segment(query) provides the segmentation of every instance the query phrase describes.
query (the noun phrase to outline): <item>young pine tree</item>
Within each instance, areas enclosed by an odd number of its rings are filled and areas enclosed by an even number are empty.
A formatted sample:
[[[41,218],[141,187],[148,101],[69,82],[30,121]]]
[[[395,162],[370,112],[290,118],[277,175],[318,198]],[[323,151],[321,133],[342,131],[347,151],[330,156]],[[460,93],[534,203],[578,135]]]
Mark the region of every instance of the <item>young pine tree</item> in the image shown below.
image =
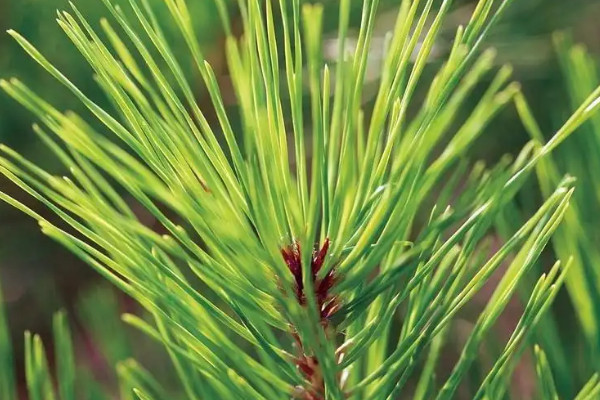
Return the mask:
[[[207,399],[452,399],[475,363],[485,372],[468,396],[477,399],[500,399],[509,391],[509,379],[537,323],[555,297],[571,262],[565,259],[537,278],[513,334],[490,365],[479,361],[479,351],[524,276],[529,273],[564,216],[573,193],[574,179],[567,177],[553,183],[542,204],[490,255],[488,238],[496,220],[540,162],[600,107],[600,89],[591,94],[544,146],[531,141],[513,161],[505,158],[489,169],[478,163],[472,169],[465,155],[499,111],[521,97],[519,85],[510,82],[511,68],[494,66],[494,51],[483,51],[485,36],[512,1],[480,0],[466,26],[459,26],[433,79],[424,79],[452,0],[401,0],[395,25],[384,42],[381,68],[373,101],[365,104],[367,67],[373,50],[378,0],[363,1],[359,31],[353,36],[348,24],[355,2],[341,0],[335,8],[338,17],[335,56],[325,62],[323,44],[323,5],[290,0],[239,1],[237,6],[243,34],[237,37],[224,0],[215,0],[226,36],[225,51],[237,107],[226,107],[217,77],[198,44],[193,15],[184,0],[164,0],[164,11],[143,0],[126,0],[128,12],[110,0],[103,0],[112,18],[94,29],[78,7],[58,14],[58,23],[89,65],[112,107],[102,108],[52,65],[51,61],[20,34],[9,32],[30,56],[88,108],[88,113],[61,112],[19,80],[2,81],[1,87],[38,118],[34,130],[70,172],[66,177],[55,176],[3,145],[0,172],[55,213],[63,221],[57,225],[6,194],[0,198],[39,221],[42,231],[72,251],[147,310],[147,319],[125,314],[124,320],[165,346],[183,390],[167,394],[135,361],[119,365],[123,396],[145,400],[166,398]],[[496,272],[502,277],[477,320],[453,369],[440,380],[435,370],[456,316]],[[26,372],[31,399],[56,398],[40,338],[26,334]],[[74,359],[64,315],[56,318],[57,386],[60,400],[76,398]],[[14,398],[7,334],[0,334],[3,365],[0,374],[3,398]],[[552,399],[556,392],[545,353],[535,350],[541,391]],[[182,71],[191,63],[203,81],[212,107],[199,107],[191,77]],[[163,28],[169,14],[187,47],[187,56],[177,55]],[[159,230],[146,226],[131,205],[142,206],[161,224]],[[577,398],[594,399],[600,389],[595,377]],[[474,96],[481,97],[465,119],[459,117]],[[480,95],[475,89],[484,85],[488,88]],[[425,86],[425,98],[415,95]]]

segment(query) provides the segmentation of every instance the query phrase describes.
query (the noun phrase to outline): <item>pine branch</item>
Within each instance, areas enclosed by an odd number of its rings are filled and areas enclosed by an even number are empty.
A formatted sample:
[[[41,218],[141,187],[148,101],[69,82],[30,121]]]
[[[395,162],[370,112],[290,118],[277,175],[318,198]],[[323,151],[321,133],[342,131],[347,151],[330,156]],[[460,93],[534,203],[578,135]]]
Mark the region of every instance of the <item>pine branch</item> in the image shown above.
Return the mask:
[[[382,399],[403,397],[411,375],[421,372],[420,397],[452,398],[488,334],[525,275],[529,273],[566,214],[575,188],[571,177],[551,181],[542,204],[489,258],[481,250],[502,210],[510,206],[528,178],[546,162],[549,154],[600,108],[600,89],[595,90],[543,146],[536,135],[515,160],[505,159],[488,169],[476,164],[467,173],[466,153],[499,112],[514,101],[523,115],[526,109],[519,85],[510,81],[511,67],[501,67],[466,119],[456,116],[493,66],[494,52],[481,52],[487,33],[513,1],[480,0],[467,26],[457,28],[453,46],[432,82],[425,82],[424,73],[452,1],[403,1],[389,39],[372,114],[363,105],[365,78],[379,0],[365,0],[355,49],[348,45],[350,0],[340,1],[337,61],[326,64],[322,51],[323,5],[287,1],[238,1],[244,34],[235,38],[225,2],[215,2],[227,37],[226,52],[238,109],[226,109],[216,74],[203,55],[185,0],[164,1],[189,51],[179,60],[162,30],[163,20],[146,0],[128,0],[129,13],[109,0],[103,0],[112,19],[102,21],[103,37],[76,6],[58,14],[58,23],[89,65],[112,107],[101,108],[19,33],[9,32],[27,53],[87,108],[86,115],[60,111],[18,80],[1,81],[0,86],[39,119],[34,130],[70,172],[68,177],[56,177],[7,147],[1,145],[0,172],[63,220],[55,224],[4,193],[0,198],[39,221],[42,231],[66,247],[142,306],[150,318],[125,315],[124,320],[165,347],[187,398],[296,399]],[[536,282],[517,327],[474,397],[501,398],[525,344],[564,280],[567,268],[559,262]],[[440,344],[455,317],[503,264],[509,265],[479,318],[450,376],[440,388],[431,379]],[[26,335],[28,388],[33,399],[55,398],[40,338]],[[158,383],[134,361],[123,361],[117,366],[124,398],[157,399],[165,394]],[[73,397],[72,355],[63,317],[57,317],[56,347],[65,358],[59,365],[61,397]],[[217,119],[210,123],[181,65],[194,65],[206,88]],[[136,202],[160,224],[159,230],[146,225],[132,209]],[[429,87],[423,102],[415,94],[420,84]],[[427,357],[430,365],[420,372],[419,363]],[[420,215],[431,216],[420,224]]]

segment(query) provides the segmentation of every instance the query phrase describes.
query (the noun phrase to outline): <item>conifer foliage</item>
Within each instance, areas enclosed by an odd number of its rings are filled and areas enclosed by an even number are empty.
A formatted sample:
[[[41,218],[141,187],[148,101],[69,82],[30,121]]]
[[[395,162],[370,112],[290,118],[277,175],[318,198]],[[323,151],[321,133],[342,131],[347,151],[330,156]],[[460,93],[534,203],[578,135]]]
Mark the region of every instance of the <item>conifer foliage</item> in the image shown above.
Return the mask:
[[[0,198],[36,219],[44,233],[68,248],[146,310],[145,318],[126,314],[123,319],[163,345],[179,378],[181,391],[167,395],[151,375],[133,361],[121,365],[123,396],[145,400],[166,398],[207,399],[451,399],[478,357],[480,348],[524,276],[530,274],[569,206],[575,183],[569,175],[557,181],[538,208],[490,255],[487,244],[496,220],[544,158],[600,107],[600,89],[590,94],[546,144],[531,141],[514,160],[507,158],[490,167],[470,163],[466,153],[498,112],[522,97],[519,85],[510,81],[511,67],[494,67],[494,51],[483,49],[487,33],[513,1],[479,0],[468,25],[457,27],[454,40],[433,80],[422,79],[452,0],[400,0],[397,21],[386,41],[377,90],[370,107],[364,102],[367,63],[371,53],[379,0],[364,0],[355,44],[349,40],[351,0],[339,0],[336,60],[325,62],[323,55],[323,5],[295,0],[238,1],[237,7],[215,0],[226,36],[225,50],[237,107],[226,107],[215,71],[206,62],[185,0],[165,0],[163,13],[144,0],[103,0],[109,16],[96,30],[77,6],[58,14],[58,23],[89,65],[112,107],[102,108],[59,71],[45,54],[17,32],[9,32],[30,56],[88,108],[86,115],[60,111],[18,79],[0,82],[3,89],[38,118],[34,130],[70,173],[58,177],[1,145],[0,172],[62,219],[57,224],[3,193]],[[565,258],[538,277],[512,335],[470,394],[477,399],[500,399],[509,389],[509,379],[536,325],[558,292],[571,263]],[[456,315],[499,270],[502,277],[477,320],[454,368],[441,380],[435,368]],[[58,395],[61,400],[78,399],[73,352],[64,314],[55,319]],[[40,338],[26,334],[26,372],[31,399],[56,398]],[[0,317],[1,398],[14,398],[9,346]],[[183,65],[194,64],[210,98],[211,110],[201,108]],[[551,371],[543,350],[535,350],[541,393],[555,394]],[[186,56],[177,55],[163,30],[166,17],[174,20],[187,47]],[[143,206],[160,224],[158,231],[144,224],[131,205]],[[487,88],[465,119],[460,113],[483,84]],[[600,389],[595,377],[579,396],[591,400]],[[236,37],[229,14],[235,7],[244,33]],[[419,87],[427,87],[425,99],[414,96]]]

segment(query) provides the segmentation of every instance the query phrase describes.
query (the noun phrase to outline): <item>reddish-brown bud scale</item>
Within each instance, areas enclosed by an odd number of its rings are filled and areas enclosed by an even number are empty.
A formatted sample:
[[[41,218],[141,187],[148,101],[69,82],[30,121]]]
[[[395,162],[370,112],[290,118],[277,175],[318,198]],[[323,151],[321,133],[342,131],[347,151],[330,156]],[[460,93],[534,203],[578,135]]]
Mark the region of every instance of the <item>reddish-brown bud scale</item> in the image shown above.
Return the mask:
[[[332,268],[322,280],[317,278],[319,272],[323,266],[330,246],[330,241],[327,237],[320,249],[317,247],[313,250],[310,269],[314,292],[320,314],[321,319],[325,320],[330,317],[335,306],[336,299],[331,297],[330,292],[335,283],[334,269]],[[294,279],[294,287],[297,299],[300,305],[305,305],[306,301],[306,297],[302,275],[303,273],[300,244],[296,241],[290,245],[281,249],[281,253],[284,260]]]
[[[339,297],[331,295],[331,290],[337,281],[332,267],[323,278],[319,279],[318,275],[325,263],[330,247],[330,241],[327,237],[320,248],[316,245],[311,256],[310,274],[315,297],[320,315],[320,323],[323,329],[329,332],[329,319],[339,308]],[[295,397],[305,400],[323,400],[325,391],[323,378],[316,356],[305,355],[301,340],[294,330],[292,334],[298,347],[299,355],[295,360],[298,368],[307,381],[307,386]],[[297,300],[303,307],[306,303],[306,295],[303,280],[303,270],[300,244],[296,240],[290,245],[281,249],[282,257],[294,279],[294,289]]]

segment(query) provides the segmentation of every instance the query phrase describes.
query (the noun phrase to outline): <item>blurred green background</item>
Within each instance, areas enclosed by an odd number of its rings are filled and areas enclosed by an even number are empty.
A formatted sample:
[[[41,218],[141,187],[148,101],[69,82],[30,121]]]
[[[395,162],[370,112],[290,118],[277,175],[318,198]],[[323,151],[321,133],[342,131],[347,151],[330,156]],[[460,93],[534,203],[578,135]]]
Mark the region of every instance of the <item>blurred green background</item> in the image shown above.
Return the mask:
[[[573,35],[575,41],[583,44],[594,54],[600,54],[600,0],[516,0],[507,15],[493,30],[486,46],[498,49],[498,64],[509,63],[514,66],[514,79],[520,82],[545,132],[550,132],[566,119],[571,107],[551,39],[553,31],[566,31]],[[0,274],[8,315],[16,345],[16,354],[21,354],[21,334],[26,328],[47,335],[51,313],[64,306],[72,315],[78,315],[82,296],[103,283],[92,271],[60,247],[41,235],[35,222],[4,204],[0,204]],[[55,21],[56,10],[69,8],[65,0],[0,0],[0,32],[12,29],[19,31],[35,45],[69,78],[100,104],[106,105],[101,92],[94,82],[91,69],[72,46]],[[0,34],[0,78],[17,77],[62,109],[82,109],[75,99],[26,55],[7,34]],[[32,159],[51,169],[56,168],[48,153],[31,130],[32,116],[2,93],[0,97],[0,140]],[[528,138],[513,109],[509,108],[498,116],[474,151],[473,158],[496,160],[505,153],[515,153]],[[210,0],[188,1],[192,9],[196,27],[208,58],[220,77],[225,98],[232,99],[233,95],[227,91],[227,71],[224,64],[223,39],[217,16]],[[430,60],[432,72],[440,65],[457,25],[467,22],[475,1],[455,1],[436,54],[440,57]],[[384,0],[377,33],[382,37],[393,26],[396,0]],[[95,23],[108,12],[99,0],[76,0],[76,5]],[[48,218],[50,214],[21,194],[4,180],[0,180],[0,189],[20,199]],[[324,14],[332,18],[325,23],[330,32],[327,37],[335,41],[336,1],[324,1],[333,10]],[[570,307],[568,297],[559,297],[554,309],[568,318]],[[372,58],[374,72],[368,76],[374,85],[377,81],[376,67],[379,55],[374,50]],[[131,309],[136,307],[118,296],[114,308]],[[361,1],[356,1],[353,21],[359,22]],[[197,98],[201,105],[204,101],[203,88],[197,83]],[[192,81],[199,81],[191,66],[184,64]],[[76,327],[84,332],[85,321],[76,318]],[[89,348],[83,352],[94,361],[94,348]],[[103,375],[102,360],[97,361],[97,374]],[[161,15],[161,0],[152,0]],[[526,373],[523,379],[521,391],[527,391]],[[174,28],[166,32],[173,35],[173,43],[177,43]],[[137,350],[143,353],[144,343]],[[152,359],[146,354],[141,358]]]

